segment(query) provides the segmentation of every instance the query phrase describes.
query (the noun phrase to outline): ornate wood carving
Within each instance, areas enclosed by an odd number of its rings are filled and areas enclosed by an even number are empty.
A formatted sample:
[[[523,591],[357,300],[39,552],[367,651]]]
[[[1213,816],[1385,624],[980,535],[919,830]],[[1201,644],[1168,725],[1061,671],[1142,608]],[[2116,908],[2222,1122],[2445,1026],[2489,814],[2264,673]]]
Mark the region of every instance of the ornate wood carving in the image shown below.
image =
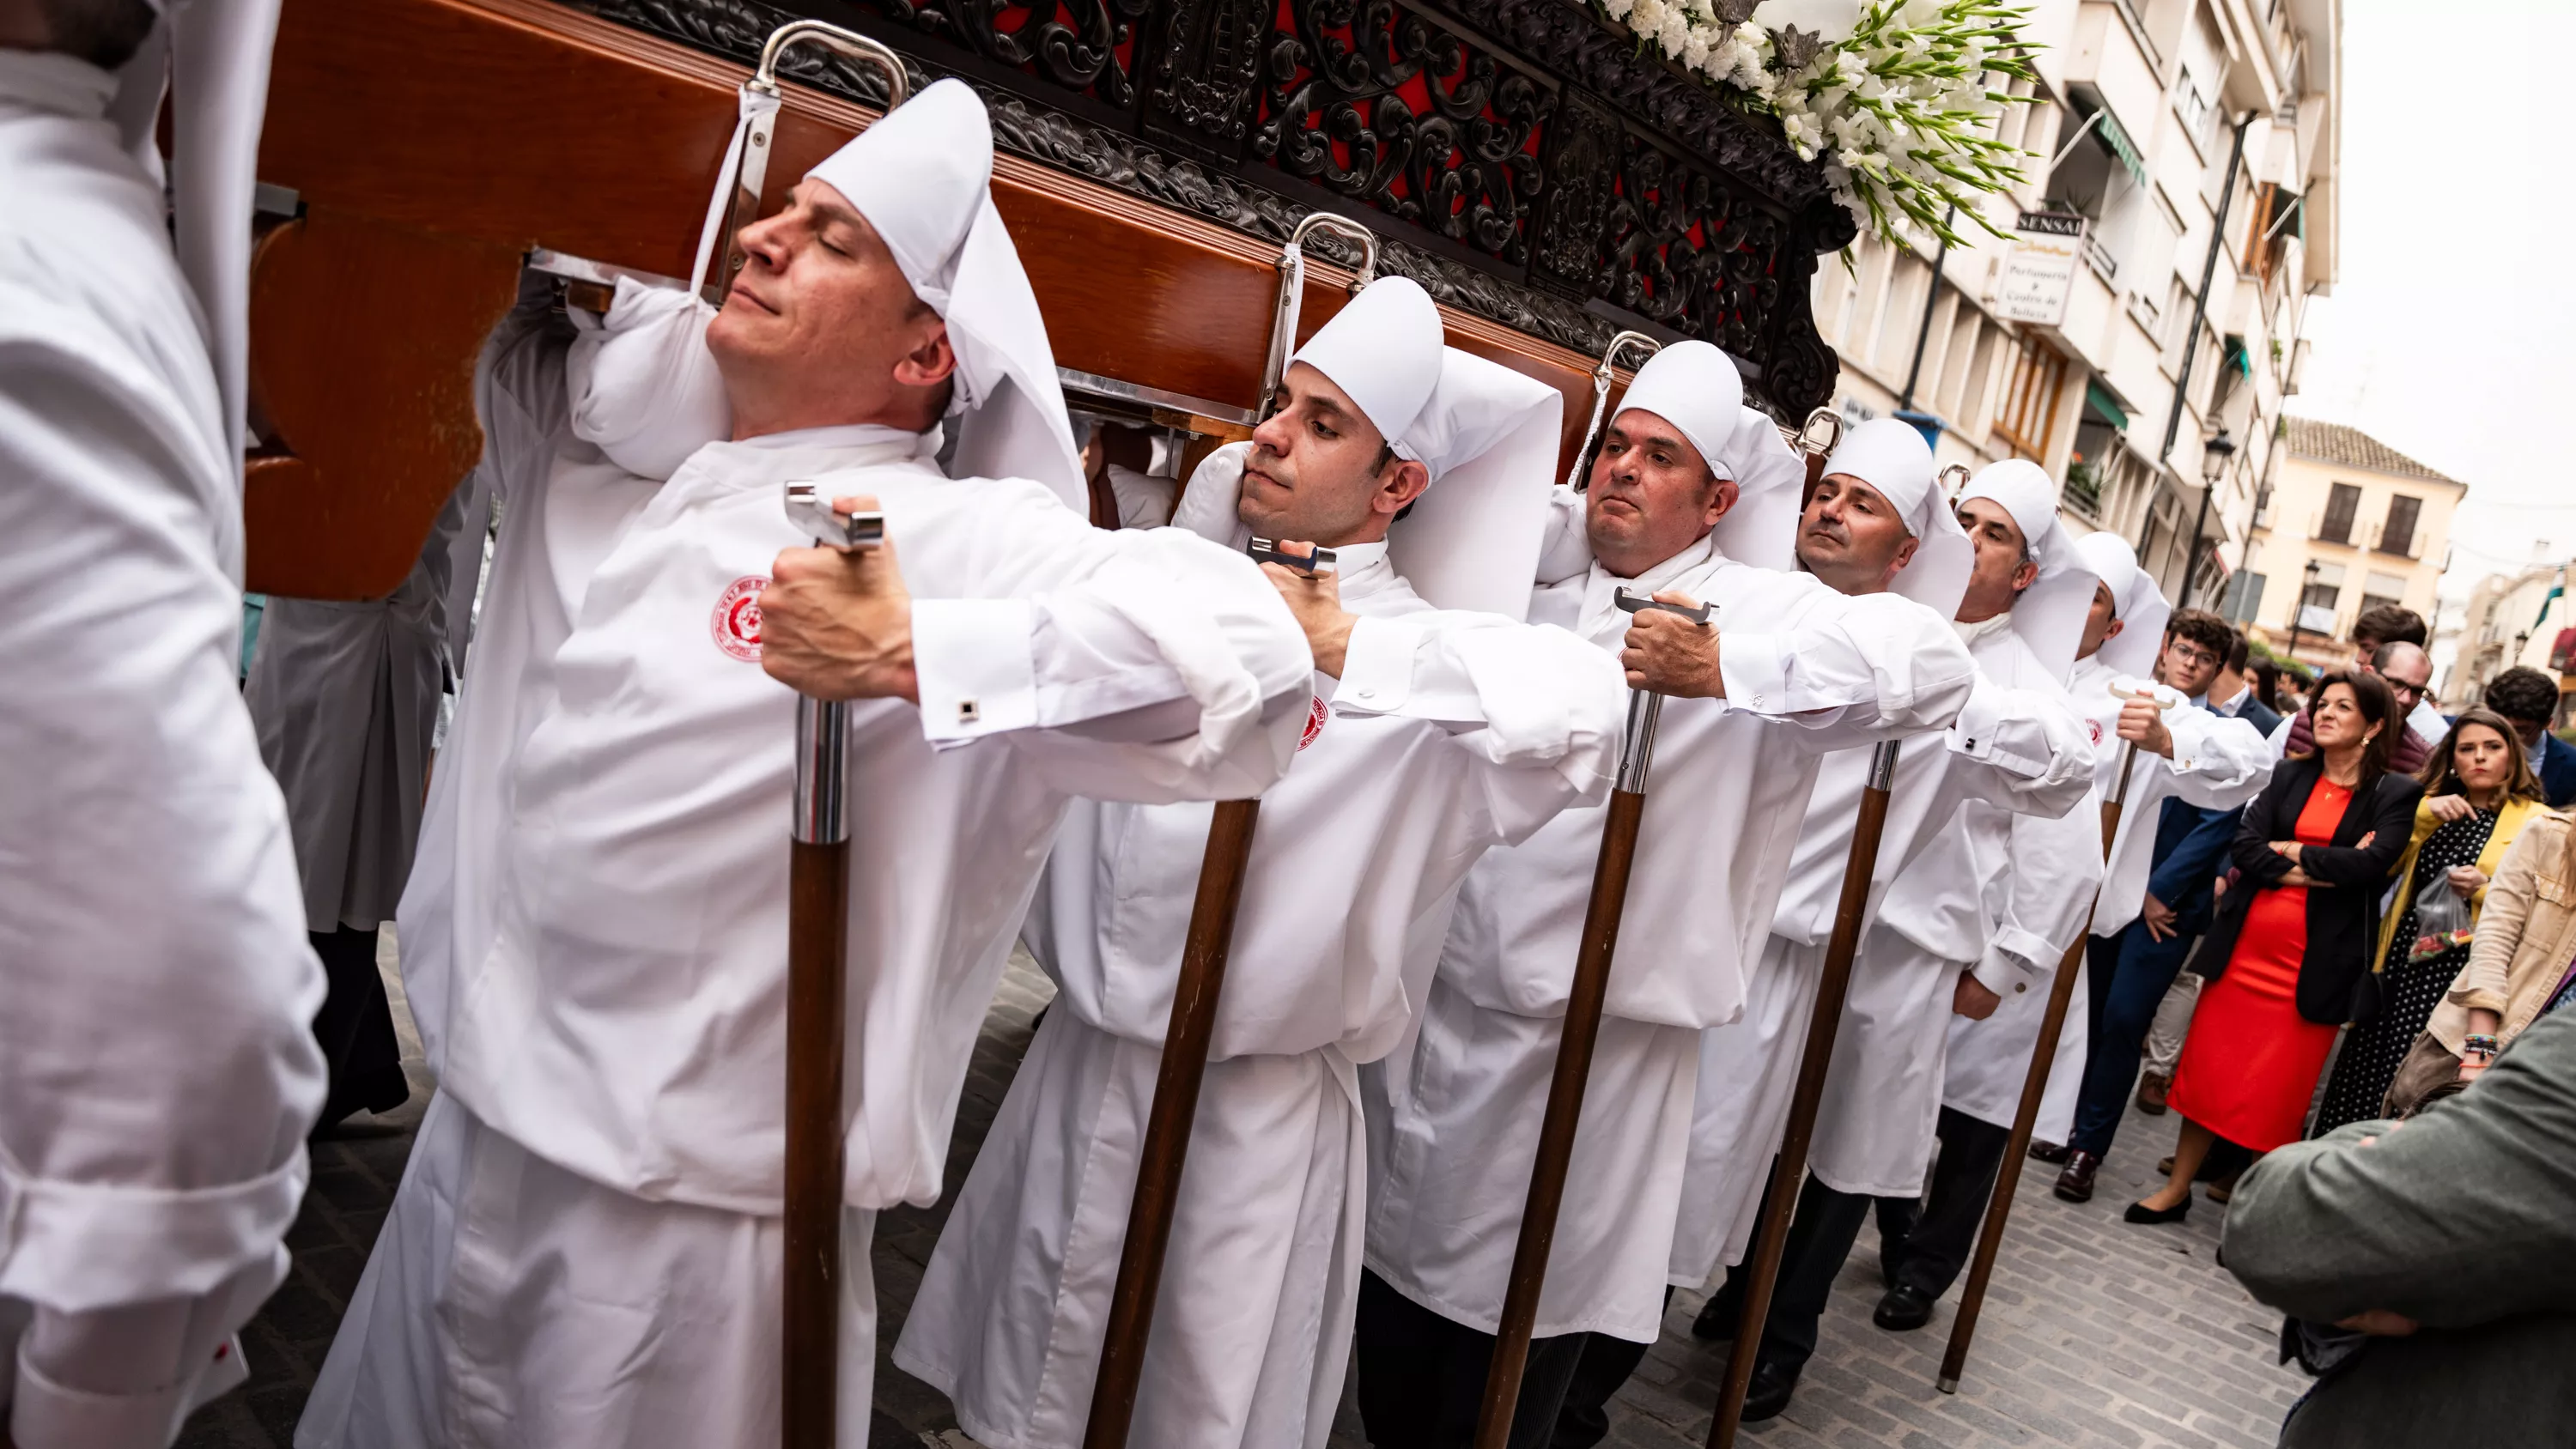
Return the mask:
[[[1443,302],[1578,350],[1596,351],[1621,325],[1714,341],[1745,362],[1754,394],[1790,417],[1829,399],[1837,363],[1814,330],[1806,292],[1819,254],[1847,245],[1855,230],[1815,167],[1799,161],[1777,134],[1564,0],[786,0],[569,0],[606,18],[745,61],[772,27],[795,13],[856,25],[905,50],[920,79],[958,73],[985,94],[1003,148],[1270,240],[1316,206],[1359,208],[1388,239],[1385,268],[1420,280]],[[817,56],[789,65],[796,78],[867,101],[881,99],[871,72]]]

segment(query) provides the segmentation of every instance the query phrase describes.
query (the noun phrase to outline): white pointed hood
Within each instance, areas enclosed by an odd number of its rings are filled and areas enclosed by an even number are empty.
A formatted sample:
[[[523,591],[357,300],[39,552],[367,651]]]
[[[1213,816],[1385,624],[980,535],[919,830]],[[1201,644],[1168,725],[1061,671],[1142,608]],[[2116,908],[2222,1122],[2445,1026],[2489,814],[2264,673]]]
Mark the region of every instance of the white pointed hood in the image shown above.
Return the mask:
[[[247,305],[256,167],[280,0],[148,0],[163,17],[118,77],[118,91],[109,110],[124,145],[150,177],[165,177],[155,133],[166,90],[170,103],[172,149],[167,178],[172,194],[172,231],[176,258],[205,318],[209,354],[217,382],[231,455],[238,460],[244,441],[247,394]]]
[[[1556,388],[1455,348],[1443,348],[1434,387],[1396,448],[1400,454],[1424,463],[1432,484],[1388,533],[1389,561],[1421,597],[1438,607],[1525,617],[1547,516],[1563,422],[1563,398]],[[1389,284],[1380,281],[1363,290],[1363,298]]]
[[[2115,618],[2121,622],[2121,633],[2104,643],[2095,658],[2116,675],[2144,680],[2151,678],[2171,609],[2152,577],[2138,567],[2133,549],[2123,538],[2109,531],[2096,531],[2075,540],[2074,548],[2087,567],[2113,591]]]
[[[951,415],[956,440],[948,471],[957,476],[1022,477],[1046,483],[1076,511],[1087,509],[1087,493],[1043,319],[1011,239],[990,198],[993,138],[983,102],[962,82],[947,78],[898,106],[806,174],[840,192],[884,239],[915,293],[945,320],[957,359]]]
[[[1940,496],[1932,453],[1920,430],[1898,418],[1879,418],[1851,427],[1826,462],[1824,473],[1856,477],[1889,500],[1917,541],[1916,552],[1891,583],[1891,591],[1918,602],[1947,619],[1954,617],[1973,570],[1974,550],[1949,501]]]
[[[1634,409],[1658,415],[1674,425],[1721,476],[1732,476],[1725,456],[1744,414],[1741,377],[1732,361],[1718,347],[1702,341],[1688,340],[1665,345],[1639,368],[1617,407],[1620,414]]]
[[[1717,549],[1725,557],[1763,568],[1786,571],[1795,569],[1795,539],[1805,476],[1804,454],[1792,448],[1769,416],[1749,407],[1742,407],[1736,427],[1722,454],[1721,470],[1738,484],[1738,500],[1712,530]]]
[[[2098,578],[2057,517],[2057,488],[2042,469],[2027,460],[2011,459],[1982,468],[1961,492],[1959,504],[1978,498],[1992,499],[2013,517],[2040,572],[2010,610],[2011,626],[2054,677],[2063,682],[2071,669]]]
[[[1443,326],[1436,305],[1419,284],[1399,276],[1371,281],[1291,357],[1317,369],[1354,402],[1400,456],[1412,461],[1426,461],[1409,436],[1444,373]]]

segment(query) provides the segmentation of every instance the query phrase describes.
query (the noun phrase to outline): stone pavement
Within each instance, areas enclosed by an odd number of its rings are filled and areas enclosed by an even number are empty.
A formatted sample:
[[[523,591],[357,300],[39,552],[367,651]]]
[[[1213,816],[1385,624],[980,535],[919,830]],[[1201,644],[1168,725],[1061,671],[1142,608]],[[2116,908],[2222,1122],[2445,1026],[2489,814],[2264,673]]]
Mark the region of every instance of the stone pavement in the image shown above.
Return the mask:
[[[1775,1449],[1865,1446],[1935,1449],[2064,1444],[2134,1449],[2270,1446],[2305,1377],[2273,1363],[2277,1317],[2252,1302],[2214,1260],[2222,1209],[2200,1200],[2188,1225],[2142,1229],[2119,1222],[2121,1207],[2145,1191],[2156,1159],[2172,1148],[2173,1119],[2131,1115],[2092,1204],[2070,1207],[2047,1192],[2055,1170],[2030,1162],[1961,1393],[1942,1396],[1932,1386],[1956,1299],[1956,1289],[1924,1331],[1887,1335],[1868,1321],[1879,1291],[1873,1230],[1847,1266],[1796,1401],[1779,1420],[1748,1427],[1746,1441]],[[186,1449],[283,1449],[389,1202],[429,1089],[391,965],[389,932],[386,965],[416,1096],[405,1108],[314,1146],[315,1180],[293,1235],[294,1273],[245,1333],[252,1383],[196,1416],[179,1442]],[[935,1243],[944,1208],[890,1210],[880,1216],[873,1263],[882,1315],[872,1449],[972,1449],[939,1393],[893,1367],[887,1356]],[[1706,1433],[1725,1354],[1688,1336],[1701,1295],[1677,1294],[1662,1339],[1614,1406],[1613,1449],[1696,1449]],[[977,1046],[961,1105],[946,1181],[962,1181],[1051,989],[1024,959],[1016,957]],[[1367,1449],[1347,1397],[1329,1449]]]

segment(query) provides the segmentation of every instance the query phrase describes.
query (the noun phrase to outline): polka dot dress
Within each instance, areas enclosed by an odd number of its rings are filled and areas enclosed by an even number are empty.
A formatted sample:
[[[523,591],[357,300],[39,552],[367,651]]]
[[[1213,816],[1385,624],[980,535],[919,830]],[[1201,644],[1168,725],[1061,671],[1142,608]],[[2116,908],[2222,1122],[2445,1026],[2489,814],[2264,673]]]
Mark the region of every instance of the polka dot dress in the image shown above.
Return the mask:
[[[2414,902],[2435,891],[2449,891],[2446,872],[2453,867],[2475,865],[2498,819],[2494,811],[2481,810],[2469,817],[2443,824],[2426,840],[2418,853],[2408,907],[2392,940],[2383,969],[2383,1009],[2376,1019],[2347,1033],[2311,1135],[2321,1135],[2349,1122],[2375,1119],[2402,1060],[2466,962],[2470,948],[2465,944],[2421,961],[2407,960],[2419,930]]]

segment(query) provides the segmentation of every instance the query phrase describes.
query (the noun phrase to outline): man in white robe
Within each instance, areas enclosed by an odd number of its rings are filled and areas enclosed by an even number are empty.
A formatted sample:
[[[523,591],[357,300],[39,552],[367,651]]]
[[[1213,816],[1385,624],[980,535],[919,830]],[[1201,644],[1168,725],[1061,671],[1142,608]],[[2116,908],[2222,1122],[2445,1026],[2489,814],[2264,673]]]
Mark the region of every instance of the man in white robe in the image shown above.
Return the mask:
[[[1512,1441],[1544,1444],[1586,1332],[1648,1343],[1655,1337],[1697,1069],[1697,1034],[1742,1009],[1745,960],[1769,916],[1818,760],[1831,749],[1950,724],[1974,674],[1947,622],[1899,598],[1854,599],[1773,566],[1789,563],[1783,493],[1793,507],[1801,474],[1767,419],[1745,427],[1734,365],[1711,345],[1670,344],[1640,370],[1608,428],[1585,496],[1559,489],[1559,508],[1582,513],[1590,560],[1575,574],[1537,589],[1529,617],[1563,624],[1628,665],[1630,684],[1667,693],[1633,874]],[[1529,1183],[1605,810],[1566,810],[1522,844],[1490,852],[1469,875],[1412,1042],[1363,1075],[1372,1180],[1358,1334],[1359,1404],[1375,1444],[1463,1446],[1471,1435]],[[1714,604],[1710,626],[1616,607],[1621,589]],[[1757,449],[1790,466],[1744,467]]]
[[[1748,1421],[1772,1417],[1786,1407],[1814,1343],[1825,1301],[1875,1198],[1919,1196],[1933,1144],[1949,1018],[1990,1014],[2006,996],[2043,988],[2056,960],[2035,907],[2059,893],[2038,892],[2028,918],[1989,910],[1984,897],[2021,819],[2061,819],[2083,799],[2095,769],[2088,733],[2062,688],[2092,595],[2091,578],[2054,522],[2054,495],[2012,510],[1991,497],[1999,464],[1964,489],[1957,516],[1974,547],[1974,566],[1956,600],[1956,629],[1977,661],[1979,693],[1972,716],[1936,749],[1914,744],[1900,756],[1887,827],[1799,1196],[1745,1412]],[[1793,973],[1777,990],[1795,1009],[1746,1018],[1763,1036],[1708,1044],[1723,1091],[1703,1094],[1698,1162],[1711,1188],[1689,1211],[1721,1203],[1721,1217],[1696,1224],[1694,1248],[1731,1259],[1727,1284],[1707,1302],[1693,1328],[1701,1337],[1731,1338],[1741,1309],[1742,1263],[1782,1129],[1851,833],[1848,818],[1811,808],[1808,822],[1826,848],[1812,856],[1803,837],[1799,857],[1810,868],[1774,926],[1774,960]],[[1757,1104],[1729,1132],[1722,1122],[1730,1100]],[[1674,1280],[1710,1265],[1676,1259]],[[1908,807],[1909,791],[1931,808]]]
[[[1129,1436],[1137,1444],[1322,1449],[1341,1397],[1360,1271],[1364,1154],[1355,1069],[1392,1049],[1426,986],[1461,878],[1487,847],[1520,839],[1566,805],[1606,793],[1626,694],[1616,662],[1562,628],[1516,624],[1545,520],[1560,433],[1560,394],[1486,360],[1442,347],[1438,310],[1415,282],[1375,281],[1301,348],[1285,377],[1286,404],[1245,443],[1221,449],[1198,468],[1180,522],[1234,546],[1255,534],[1338,551],[1332,570],[1313,582],[1269,564],[1306,628],[1316,661],[1311,726],[1287,775],[1264,795]],[[965,1432],[992,1449],[1073,1449],[1083,1436],[1209,817],[1206,805],[1131,806],[1079,801],[1059,834],[1026,939],[1060,988],[945,1227],[895,1352],[896,1363],[950,1394]]]
[[[250,178],[264,106],[273,5],[204,0],[167,21],[140,2],[0,3],[0,674],[9,696],[0,713],[0,1436],[23,1449],[160,1449],[193,1407],[243,1379],[238,1330],[288,1271],[283,1241],[308,1177],[303,1139],[324,1099],[323,1063],[309,1032],[323,977],[306,941],[285,815],[236,689],[244,550],[241,500]],[[175,215],[153,132],[168,89]]]
[[[2155,819],[2165,798],[2179,798],[2201,808],[2226,809],[2252,798],[2268,780],[2273,757],[2262,731],[2247,721],[2188,707],[2165,709],[2146,697],[2170,610],[2124,540],[2107,531],[2076,539],[2075,548],[2099,581],[2068,685],[2096,743],[2097,780],[2092,795],[2060,822],[2016,822],[2046,829],[2045,839],[2015,838],[2016,870],[2035,865],[2079,915],[2089,903],[2091,930],[2116,929],[2135,917],[2144,896]],[[1878,1326],[1897,1332],[1920,1327],[1967,1261],[1998,1175],[2044,1015],[2046,994],[2038,989],[2012,994],[1989,1018],[1951,1021],[1936,1160],[1925,1201],[1881,1200],[1882,1266],[1893,1281],[1873,1316]],[[2064,1142],[2070,1132],[2087,1049],[2086,982],[2079,973],[2034,1130],[2035,1140]],[[2099,806],[2115,789],[2125,741],[2138,744],[2128,797],[2097,899],[2077,873],[2046,869],[2047,853],[2100,853]],[[2053,943],[2071,939],[2072,931],[2052,930]],[[2182,707],[2180,696],[2164,690],[2164,701]]]
[[[840,1419],[844,1444],[865,1442],[875,1347],[868,1246],[875,1208],[933,1201],[969,1051],[1051,837],[1073,792],[1153,800],[1257,794],[1293,752],[1311,672],[1303,635],[1251,563],[1184,533],[1092,530],[1041,320],[989,196],[990,126],[974,94],[953,80],[930,87],[807,174],[787,210],[743,231],[746,265],[702,341],[720,369],[734,439],[702,445],[661,484],[576,434],[581,405],[543,331],[501,340],[487,368],[509,503],[475,657],[400,917],[407,985],[442,1088],[296,1437],[301,1446],[763,1446],[778,1440],[787,852],[795,691],[850,700],[849,1044]],[[883,509],[885,548],[811,549],[781,509],[790,479]],[[675,296],[662,323],[695,338],[695,301]],[[937,467],[944,413],[958,430],[953,478]],[[647,417],[695,414],[678,399]]]

